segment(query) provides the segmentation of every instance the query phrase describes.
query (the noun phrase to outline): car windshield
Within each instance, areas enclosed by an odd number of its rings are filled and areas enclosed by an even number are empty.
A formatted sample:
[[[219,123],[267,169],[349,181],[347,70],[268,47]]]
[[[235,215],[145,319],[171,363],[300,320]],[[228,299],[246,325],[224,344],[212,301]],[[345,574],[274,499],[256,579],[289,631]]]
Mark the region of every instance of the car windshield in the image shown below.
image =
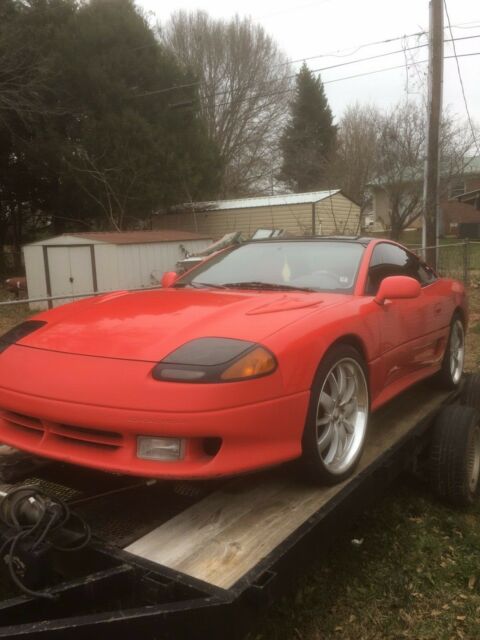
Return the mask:
[[[175,283],[175,287],[216,288],[233,288],[287,290],[328,291],[347,293],[352,292],[364,247],[359,243],[344,241],[315,241],[272,241],[247,243],[227,252],[220,253],[182,277]]]

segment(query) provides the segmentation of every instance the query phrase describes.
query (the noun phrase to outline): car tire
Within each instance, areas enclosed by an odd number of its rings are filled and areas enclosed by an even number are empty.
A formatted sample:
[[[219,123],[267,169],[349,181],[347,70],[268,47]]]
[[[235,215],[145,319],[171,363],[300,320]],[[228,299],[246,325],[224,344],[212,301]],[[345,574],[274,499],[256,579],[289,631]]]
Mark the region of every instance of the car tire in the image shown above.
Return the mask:
[[[429,451],[428,466],[430,484],[432,488],[439,497],[454,506],[463,507],[473,504],[479,492],[480,458],[480,414],[475,408],[459,405],[451,405],[442,409],[435,420],[432,439]]]
[[[339,344],[333,346],[326,354],[319,366],[312,386],[309,407],[302,442],[302,459],[304,467],[311,479],[322,484],[336,484],[351,475],[359,461],[363,450],[369,414],[369,396],[366,365],[362,357],[354,347],[346,344]]]
[[[458,387],[462,379],[465,351],[465,330],[463,322],[459,314],[455,313],[451,322],[449,335],[445,351],[440,370],[437,376],[437,380],[440,386],[445,389],[454,389]]]

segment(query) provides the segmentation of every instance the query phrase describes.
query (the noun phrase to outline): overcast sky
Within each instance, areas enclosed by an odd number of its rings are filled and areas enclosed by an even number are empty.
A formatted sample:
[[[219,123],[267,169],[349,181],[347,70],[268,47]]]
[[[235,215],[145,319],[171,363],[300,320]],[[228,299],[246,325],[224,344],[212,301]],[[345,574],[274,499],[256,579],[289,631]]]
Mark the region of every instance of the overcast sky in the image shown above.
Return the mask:
[[[254,21],[259,22],[278,43],[290,60],[316,57],[307,61],[311,69],[318,69],[333,65],[425,43],[426,37],[408,37],[405,45],[400,41],[369,46],[356,50],[360,45],[419,32],[428,28],[428,0],[269,0],[243,0],[242,4],[215,0],[137,0],[137,4],[149,11],[161,22],[165,22],[173,11],[180,9],[191,10],[202,9],[215,17],[228,18],[235,14],[251,16]],[[338,119],[346,105],[355,101],[368,102],[384,107],[394,104],[405,96],[407,91],[414,97],[422,83],[428,65],[419,63],[426,60],[428,53],[426,47],[405,53],[399,53],[374,60],[321,71],[321,75],[333,113]],[[456,41],[457,55],[480,52],[480,0],[446,0],[455,38],[470,38]],[[480,55],[459,58],[466,95],[472,118],[480,125]],[[445,62],[444,85],[444,105],[450,105],[452,111],[463,118],[465,111],[455,60],[448,58]],[[361,77],[335,81],[341,78],[398,65],[404,68]],[[453,55],[451,43],[445,43],[445,56]],[[417,61],[406,74],[405,68],[405,55],[410,63]],[[449,31],[445,29],[446,38],[450,39]]]

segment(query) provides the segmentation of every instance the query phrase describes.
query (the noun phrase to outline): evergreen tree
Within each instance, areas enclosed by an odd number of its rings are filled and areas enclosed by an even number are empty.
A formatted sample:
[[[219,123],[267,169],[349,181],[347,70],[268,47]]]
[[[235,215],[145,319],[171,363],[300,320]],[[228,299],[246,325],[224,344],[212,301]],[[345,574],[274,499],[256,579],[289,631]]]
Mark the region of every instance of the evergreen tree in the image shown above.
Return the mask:
[[[320,78],[314,76],[305,63],[297,74],[295,96],[290,106],[290,120],[283,133],[280,144],[283,156],[283,163],[278,179],[285,183],[294,192],[312,191],[327,186],[324,181],[325,170],[335,146],[336,138],[336,127],[333,123],[332,113]]]
[[[220,174],[218,152],[198,114],[198,100],[195,86],[169,92],[169,87],[192,85],[195,79],[188,69],[182,69],[171,53],[157,41],[154,34],[131,0],[93,0],[79,9],[73,29],[76,39],[75,48],[65,43],[65,80],[72,103],[85,114],[81,120],[73,119],[68,135],[70,143],[65,161],[77,183],[106,226],[117,228],[130,227],[160,207],[196,199],[207,199],[214,195]],[[187,104],[187,109],[171,108],[178,103]],[[81,143],[78,149],[74,141],[79,137]]]
[[[189,69],[182,67],[156,38],[152,30],[132,0],[4,0],[0,1],[0,270],[2,245],[9,244],[19,245],[34,238],[40,227],[48,227],[49,233],[90,228],[120,229],[139,226],[154,211],[178,202],[209,199],[216,195],[221,172],[220,156],[199,114],[197,90],[194,77]],[[171,108],[178,103],[187,104],[187,109]],[[170,92],[171,86],[184,87]]]

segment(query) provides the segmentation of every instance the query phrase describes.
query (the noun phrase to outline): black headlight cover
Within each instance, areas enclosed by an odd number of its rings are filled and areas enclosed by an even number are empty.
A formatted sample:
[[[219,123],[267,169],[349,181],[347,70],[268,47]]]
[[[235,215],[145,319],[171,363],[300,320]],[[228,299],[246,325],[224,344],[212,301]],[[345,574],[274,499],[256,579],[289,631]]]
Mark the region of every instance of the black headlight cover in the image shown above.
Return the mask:
[[[221,382],[221,374],[237,360],[262,345],[256,343],[238,339],[214,337],[197,338],[186,343],[168,355],[152,369],[152,377],[159,381],[171,381],[191,383],[204,383]]]
[[[9,347],[36,330],[47,324],[46,321],[34,320],[28,320],[16,326],[1,336],[0,337],[0,354]]]

